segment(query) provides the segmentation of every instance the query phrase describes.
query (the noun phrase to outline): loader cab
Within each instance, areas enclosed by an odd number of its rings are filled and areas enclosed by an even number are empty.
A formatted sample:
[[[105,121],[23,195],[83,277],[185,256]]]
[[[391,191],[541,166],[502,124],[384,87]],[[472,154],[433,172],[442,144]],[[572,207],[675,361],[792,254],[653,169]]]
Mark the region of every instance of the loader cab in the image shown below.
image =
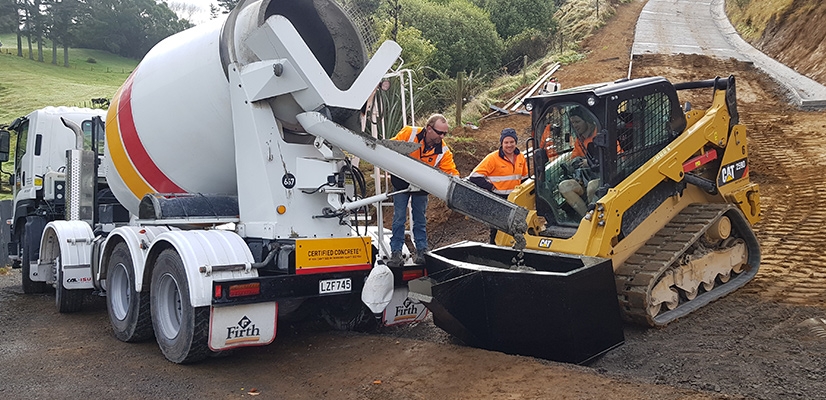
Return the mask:
[[[582,190],[581,196],[589,209],[611,188],[624,180],[675,138],[685,129],[686,123],[673,85],[661,76],[578,87],[546,95],[529,98],[526,103],[532,114],[532,138],[535,150],[532,154],[532,164],[536,190],[536,210],[561,237],[573,235],[583,216],[564,196],[566,188],[575,180]],[[575,125],[584,119],[593,124],[594,136],[588,140],[578,138]]]

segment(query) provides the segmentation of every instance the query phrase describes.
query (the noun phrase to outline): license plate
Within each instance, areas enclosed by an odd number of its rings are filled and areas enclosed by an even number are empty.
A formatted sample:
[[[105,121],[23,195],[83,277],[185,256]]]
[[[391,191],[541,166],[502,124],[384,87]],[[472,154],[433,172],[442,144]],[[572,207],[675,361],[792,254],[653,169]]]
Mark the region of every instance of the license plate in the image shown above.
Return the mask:
[[[323,294],[343,292],[347,292],[351,291],[351,278],[341,278],[337,279],[323,280],[319,281],[319,294]]]

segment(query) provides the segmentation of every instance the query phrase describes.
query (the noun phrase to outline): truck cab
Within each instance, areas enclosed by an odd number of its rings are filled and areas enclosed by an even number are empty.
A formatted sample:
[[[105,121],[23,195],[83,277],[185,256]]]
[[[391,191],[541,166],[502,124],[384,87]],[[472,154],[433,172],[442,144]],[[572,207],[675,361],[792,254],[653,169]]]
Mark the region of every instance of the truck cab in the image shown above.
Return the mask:
[[[12,215],[9,222],[11,226],[11,238],[8,251],[14,267],[23,267],[23,287],[26,294],[46,291],[46,285],[36,277],[29,276],[29,262],[35,262],[38,258],[40,237],[46,224],[50,221],[64,218],[65,202],[66,150],[76,148],[78,139],[73,131],[63,124],[62,118],[79,125],[83,133],[83,149],[94,150],[103,148],[103,135],[96,135],[95,141],[100,143],[93,143],[93,127],[95,118],[101,118],[106,114],[106,110],[74,107],[45,107],[15,120],[9,127],[17,139],[15,148],[13,174],[10,179],[13,193]]]

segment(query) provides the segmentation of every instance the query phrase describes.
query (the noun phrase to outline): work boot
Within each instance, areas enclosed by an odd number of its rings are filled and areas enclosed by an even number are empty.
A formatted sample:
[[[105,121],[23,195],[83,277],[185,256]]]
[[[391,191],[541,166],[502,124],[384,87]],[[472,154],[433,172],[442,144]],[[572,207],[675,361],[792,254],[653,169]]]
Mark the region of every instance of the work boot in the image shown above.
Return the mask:
[[[393,251],[389,260],[387,263],[387,266],[393,268],[398,268],[402,266],[403,265],[403,261],[402,252],[400,251]]]
[[[424,249],[417,249],[414,256],[413,262],[417,265],[423,265],[426,263],[425,254],[428,250],[426,248]]]

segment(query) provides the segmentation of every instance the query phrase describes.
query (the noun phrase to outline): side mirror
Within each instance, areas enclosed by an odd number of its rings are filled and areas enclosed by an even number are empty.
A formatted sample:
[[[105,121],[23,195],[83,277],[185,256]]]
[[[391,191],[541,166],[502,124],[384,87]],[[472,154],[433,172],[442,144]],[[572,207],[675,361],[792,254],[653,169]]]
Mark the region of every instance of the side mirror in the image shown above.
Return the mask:
[[[10,146],[10,135],[9,131],[5,130],[0,130],[0,163],[5,162],[9,160]]]

